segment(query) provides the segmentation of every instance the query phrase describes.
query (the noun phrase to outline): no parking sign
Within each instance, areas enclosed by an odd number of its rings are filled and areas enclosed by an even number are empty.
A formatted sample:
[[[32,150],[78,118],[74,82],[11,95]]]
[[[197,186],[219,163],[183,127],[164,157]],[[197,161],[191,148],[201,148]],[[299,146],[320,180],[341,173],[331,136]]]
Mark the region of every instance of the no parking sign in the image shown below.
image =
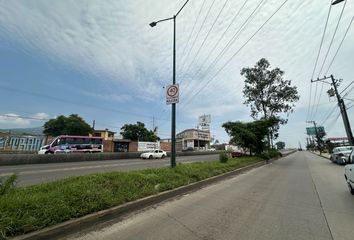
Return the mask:
[[[166,104],[178,103],[179,101],[179,84],[173,84],[175,85],[170,85],[166,87]]]

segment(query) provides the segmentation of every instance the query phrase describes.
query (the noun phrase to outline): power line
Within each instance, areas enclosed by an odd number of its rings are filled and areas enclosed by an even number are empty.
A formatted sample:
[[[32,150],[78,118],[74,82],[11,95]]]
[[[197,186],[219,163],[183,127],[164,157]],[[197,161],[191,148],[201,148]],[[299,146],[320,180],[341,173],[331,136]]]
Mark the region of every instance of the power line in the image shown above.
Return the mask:
[[[340,112],[328,126],[330,127],[326,130],[329,131],[332,129],[339,118],[341,114]]]
[[[229,29],[233,24],[240,14],[244,7],[248,1],[249,0],[245,0],[242,6],[241,7],[234,16],[229,24],[222,34],[221,34],[219,39],[216,42],[212,48],[209,52],[207,56],[202,63],[196,72],[193,76],[193,77],[197,76],[203,67],[205,63],[209,60],[209,58],[219,44],[226,34]],[[189,85],[190,85],[191,81],[189,81],[186,86],[185,89],[188,89]]]
[[[270,21],[273,17],[288,1],[289,0],[285,0],[269,18],[258,28],[244,44],[228,59],[225,63],[213,76],[213,77],[208,80],[205,85],[200,88],[198,92],[197,92],[185,103],[184,107],[195,97],[213,80],[214,80],[217,75],[227,66],[242,49],[247,45],[262,28]]]
[[[67,99],[60,98],[39,93],[32,92],[24,90],[8,87],[9,86],[0,85],[0,90],[4,90],[11,91],[34,96],[42,98],[50,99],[56,101],[63,102],[75,105],[82,106],[103,111],[113,112],[125,115],[129,115],[139,117],[151,119],[152,116],[149,116],[135,113],[131,112],[118,110],[114,108],[110,108],[101,106],[94,105],[86,103],[72,101]],[[170,121],[169,119],[165,119],[161,118],[158,120],[166,121]]]
[[[240,35],[245,29],[248,24],[252,21],[255,16],[256,11],[260,9],[261,5],[268,0],[261,0],[256,7],[235,33],[222,50],[217,56],[208,66],[205,71],[205,74],[209,72],[219,61],[224,55],[229,48],[233,45]]]
[[[344,94],[343,98],[347,96],[354,88],[354,86],[353,86]]]
[[[308,105],[306,121],[306,123],[309,119],[310,110],[312,97],[312,82],[310,85],[310,92]]]
[[[323,62],[319,72],[318,77],[318,79],[323,69],[324,65],[326,61],[332,45],[336,34],[342,17],[347,1],[348,0],[345,0],[344,4],[341,11],[340,16],[337,23],[335,30],[333,35],[329,46],[327,51]]]
[[[215,1],[216,0],[213,0],[213,1],[208,10],[206,16],[205,16],[203,21],[200,27],[194,40],[190,49],[186,55],[185,59],[182,64],[182,66],[180,70],[182,71],[192,50],[195,44],[202,29],[210,12],[213,5]]]
[[[337,109],[337,105],[335,105],[331,108],[329,108],[329,110],[325,115],[326,117],[325,118],[320,125],[323,125],[330,117],[335,111]]]
[[[341,94],[347,90],[354,82],[353,80],[347,87],[344,87],[346,88],[339,93]]]
[[[184,56],[185,51],[187,48],[189,42],[193,33],[197,22],[199,18],[201,13],[206,0],[204,0],[199,11],[194,23],[191,31],[188,38],[184,48],[182,52],[182,56]]]
[[[353,16],[344,35],[340,43],[340,44],[337,49],[335,54],[332,59],[326,71],[325,75],[327,75],[327,74],[329,71],[339,51],[343,43],[350,28],[354,19],[354,16]]]
[[[328,12],[324,29],[321,40],[317,55],[314,67],[312,73],[311,77],[311,81],[312,81],[316,70],[319,58],[323,44],[325,35],[327,28],[330,15],[332,6],[332,0],[330,0],[329,8]],[[313,112],[313,105],[311,105],[312,100],[310,96],[310,101],[309,106],[311,106],[310,108],[308,118],[309,116],[312,120]],[[316,85],[314,97],[314,102],[316,102],[317,94],[318,84],[316,81]]]
[[[319,104],[320,102],[323,89],[324,83],[322,82],[320,93],[318,99],[317,104],[315,108],[314,118],[315,117],[316,117],[319,106]]]
[[[319,58],[320,54],[323,44],[326,31],[327,28],[330,15],[332,6],[332,0],[330,0],[329,9],[327,16],[324,30],[322,36],[319,49],[318,52],[315,63],[314,68],[312,73],[311,80],[313,80],[314,74],[316,70],[317,65]]]
[[[197,51],[192,60],[185,71],[184,77],[183,76],[180,82],[181,83],[184,78],[188,72],[188,71],[193,64],[205,43],[209,36],[209,35],[214,27],[221,14],[224,9],[226,5],[229,0],[226,0],[223,5],[213,23],[207,33],[202,43],[199,47]],[[214,4],[214,1],[213,2]]]

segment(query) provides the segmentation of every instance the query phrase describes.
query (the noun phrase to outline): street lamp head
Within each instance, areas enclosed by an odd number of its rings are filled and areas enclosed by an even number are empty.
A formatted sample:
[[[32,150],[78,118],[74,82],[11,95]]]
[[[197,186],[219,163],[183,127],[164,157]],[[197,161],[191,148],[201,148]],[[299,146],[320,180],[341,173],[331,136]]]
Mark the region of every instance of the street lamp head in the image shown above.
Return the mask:
[[[158,22],[152,22],[149,24],[151,27],[155,27],[157,23]]]
[[[339,3],[345,1],[343,0],[336,0],[331,4],[334,5],[335,5]]]

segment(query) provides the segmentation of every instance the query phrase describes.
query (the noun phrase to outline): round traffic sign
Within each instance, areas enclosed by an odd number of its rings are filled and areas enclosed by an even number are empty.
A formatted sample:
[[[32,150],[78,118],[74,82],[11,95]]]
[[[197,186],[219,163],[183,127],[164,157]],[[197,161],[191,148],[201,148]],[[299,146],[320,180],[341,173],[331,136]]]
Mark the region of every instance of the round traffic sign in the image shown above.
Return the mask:
[[[174,97],[178,96],[178,87],[175,85],[170,85],[167,90],[167,95],[170,97]]]

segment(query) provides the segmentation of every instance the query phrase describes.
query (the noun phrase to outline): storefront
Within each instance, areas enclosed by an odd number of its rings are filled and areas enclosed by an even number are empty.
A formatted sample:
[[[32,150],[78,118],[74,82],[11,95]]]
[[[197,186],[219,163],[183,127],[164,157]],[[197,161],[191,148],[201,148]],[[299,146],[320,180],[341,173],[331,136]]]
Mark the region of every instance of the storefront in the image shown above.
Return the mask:
[[[209,131],[207,131],[196,129],[187,129],[177,134],[176,147],[177,145],[177,151],[196,150],[196,151],[201,150],[206,150],[210,149],[210,147],[211,135]]]

